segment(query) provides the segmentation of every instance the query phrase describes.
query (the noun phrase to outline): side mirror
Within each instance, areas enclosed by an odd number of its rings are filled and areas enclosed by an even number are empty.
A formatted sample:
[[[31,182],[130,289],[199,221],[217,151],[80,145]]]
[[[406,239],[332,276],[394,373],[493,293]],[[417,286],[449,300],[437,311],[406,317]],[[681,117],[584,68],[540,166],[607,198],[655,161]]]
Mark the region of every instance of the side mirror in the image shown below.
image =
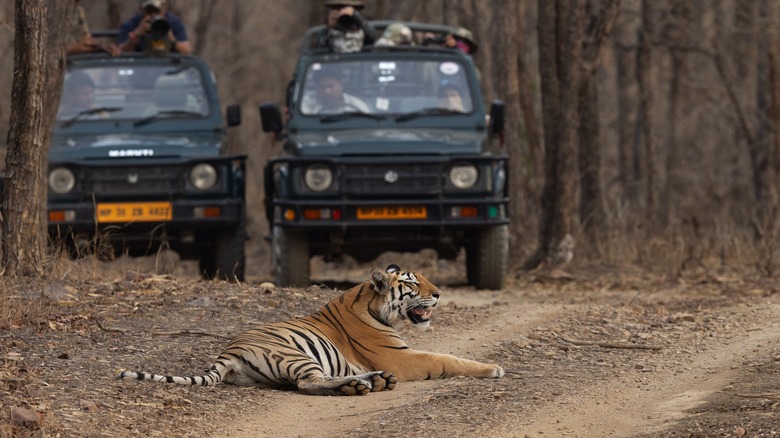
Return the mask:
[[[505,103],[501,100],[494,100],[491,105],[490,118],[490,127],[491,133],[496,134],[502,134],[504,130],[505,116]]]
[[[264,132],[271,132],[278,133],[283,130],[283,120],[279,106],[275,103],[264,103],[259,106],[262,128]]]
[[[237,126],[241,124],[241,107],[238,105],[231,105],[226,108],[227,125],[230,127]]]

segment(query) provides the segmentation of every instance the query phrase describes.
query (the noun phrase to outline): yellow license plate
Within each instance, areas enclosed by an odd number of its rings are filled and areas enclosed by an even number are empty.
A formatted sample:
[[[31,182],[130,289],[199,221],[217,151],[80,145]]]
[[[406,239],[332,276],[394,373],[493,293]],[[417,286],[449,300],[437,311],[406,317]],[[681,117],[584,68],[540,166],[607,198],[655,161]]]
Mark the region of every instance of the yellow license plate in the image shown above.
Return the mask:
[[[363,220],[388,219],[425,219],[427,216],[427,211],[425,206],[398,206],[386,207],[359,207],[357,213],[357,218]]]
[[[97,203],[97,222],[102,223],[125,222],[147,222],[168,221],[172,220],[172,206],[170,202],[147,202],[143,203]]]

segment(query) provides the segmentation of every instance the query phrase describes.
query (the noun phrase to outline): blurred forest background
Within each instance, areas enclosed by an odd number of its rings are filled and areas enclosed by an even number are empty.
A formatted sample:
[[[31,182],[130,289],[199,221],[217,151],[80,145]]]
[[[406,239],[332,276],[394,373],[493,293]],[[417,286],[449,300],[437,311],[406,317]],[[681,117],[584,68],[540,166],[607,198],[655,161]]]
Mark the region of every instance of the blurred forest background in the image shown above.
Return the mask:
[[[550,243],[543,236],[556,229],[572,237],[574,261],[598,261],[608,265],[634,264],[675,277],[688,270],[705,272],[734,267],[772,276],[780,269],[779,205],[780,167],[780,3],[769,0],[366,0],[363,14],[370,19],[393,19],[461,25],[472,30],[480,47],[474,57],[480,69],[486,99],[503,99],[507,105],[505,145],[511,161],[512,267],[517,270],[537,265],[540,248]],[[264,275],[270,262],[262,203],[262,167],[266,159],[279,153],[261,131],[257,106],[266,101],[284,102],[285,87],[292,73],[301,36],[308,27],[325,21],[324,0],[169,0],[173,12],[185,21],[196,55],[208,60],[216,75],[224,104],[241,104],[244,124],[232,131],[231,151],[250,155],[248,195],[251,239],[248,249],[247,275]],[[0,88],[0,134],[7,139],[13,72],[14,4],[8,1],[0,3],[0,81],[7,86]],[[114,28],[137,9],[136,0],[81,0],[92,30]]]

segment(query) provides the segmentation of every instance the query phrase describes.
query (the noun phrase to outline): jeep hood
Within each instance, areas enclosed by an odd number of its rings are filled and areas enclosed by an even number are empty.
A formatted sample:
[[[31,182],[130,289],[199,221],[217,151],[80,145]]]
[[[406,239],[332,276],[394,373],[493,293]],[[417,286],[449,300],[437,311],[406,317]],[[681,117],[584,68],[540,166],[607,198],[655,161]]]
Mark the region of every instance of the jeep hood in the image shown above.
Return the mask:
[[[486,136],[484,132],[447,129],[375,129],[355,129],[291,133],[287,147],[292,149],[292,152],[298,155],[349,155],[416,154],[439,154],[443,155],[473,153],[479,153]]]
[[[130,135],[126,134],[108,135],[53,135],[49,156],[49,161],[70,161],[93,160],[107,161],[123,159],[170,159],[211,156],[217,156],[219,152],[219,142],[213,134],[188,134],[174,135],[167,133],[163,135],[158,134]]]

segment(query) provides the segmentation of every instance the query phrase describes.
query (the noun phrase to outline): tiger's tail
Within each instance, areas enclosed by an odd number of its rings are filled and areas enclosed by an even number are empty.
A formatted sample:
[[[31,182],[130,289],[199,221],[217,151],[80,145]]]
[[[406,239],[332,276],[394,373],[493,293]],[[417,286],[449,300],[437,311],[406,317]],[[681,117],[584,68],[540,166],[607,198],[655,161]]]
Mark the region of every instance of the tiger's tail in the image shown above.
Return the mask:
[[[143,372],[134,371],[130,371],[123,369],[118,369],[116,372],[117,379],[134,379],[139,381],[143,381],[147,380],[159,382],[172,383],[184,385],[213,386],[218,384],[222,381],[225,374],[225,366],[218,364],[214,364],[206,374],[195,376],[181,376],[161,375]]]

